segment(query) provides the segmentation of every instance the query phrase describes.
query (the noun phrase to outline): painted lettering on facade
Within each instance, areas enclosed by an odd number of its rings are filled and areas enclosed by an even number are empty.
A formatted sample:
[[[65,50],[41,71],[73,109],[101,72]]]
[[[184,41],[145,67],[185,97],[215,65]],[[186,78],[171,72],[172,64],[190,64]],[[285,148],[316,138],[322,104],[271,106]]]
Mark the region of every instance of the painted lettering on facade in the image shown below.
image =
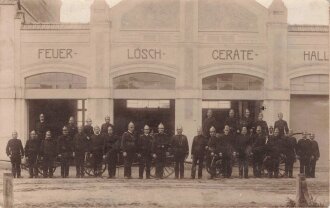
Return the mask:
[[[74,49],[38,49],[38,58],[41,59],[73,59],[74,55],[78,54],[72,50]]]
[[[128,59],[133,60],[161,60],[162,58],[165,54],[161,49],[156,49],[140,48],[136,48],[134,49],[127,49],[127,55]]]
[[[304,51],[304,61],[329,61],[329,59],[328,55],[326,51]]]
[[[237,49],[234,50],[230,49],[216,49],[212,51],[212,57],[214,60],[233,61],[253,61],[256,56],[258,56],[258,54],[253,51],[255,50]]]

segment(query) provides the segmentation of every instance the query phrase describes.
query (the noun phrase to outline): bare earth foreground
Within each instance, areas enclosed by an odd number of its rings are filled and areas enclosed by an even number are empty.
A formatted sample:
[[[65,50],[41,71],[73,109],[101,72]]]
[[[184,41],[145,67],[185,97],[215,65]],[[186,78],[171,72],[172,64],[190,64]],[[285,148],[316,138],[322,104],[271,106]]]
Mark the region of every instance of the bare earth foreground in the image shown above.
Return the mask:
[[[173,179],[159,180],[139,180],[137,179],[125,180],[121,178],[109,180],[106,177],[97,179],[91,178],[78,179],[74,178],[74,168],[71,168],[70,178],[64,179],[58,177],[53,179],[29,179],[25,170],[22,179],[14,179],[14,201],[15,207],[114,207],[186,207],[231,207],[235,206],[248,207],[280,207],[285,206],[287,198],[295,199],[295,189],[296,179],[240,179],[236,178],[230,179],[209,180],[205,179],[201,180],[195,180],[187,179],[178,181]],[[309,191],[317,200],[327,206],[328,204],[328,172],[319,170],[316,179],[307,179]],[[0,205],[3,205],[2,190],[3,186],[2,181],[3,172],[9,172],[3,168],[0,172],[1,176],[0,186],[1,196]],[[186,177],[191,172],[187,170]],[[120,176],[124,175],[120,169]],[[56,176],[60,175],[57,169]],[[238,175],[235,169],[234,176]],[[134,173],[138,171],[135,168]]]

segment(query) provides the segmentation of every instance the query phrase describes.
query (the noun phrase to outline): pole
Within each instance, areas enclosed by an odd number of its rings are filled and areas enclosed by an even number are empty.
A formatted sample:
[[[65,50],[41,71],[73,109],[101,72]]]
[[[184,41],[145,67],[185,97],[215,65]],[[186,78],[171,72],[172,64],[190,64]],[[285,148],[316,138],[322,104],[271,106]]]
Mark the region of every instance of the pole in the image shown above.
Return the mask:
[[[3,178],[3,192],[4,208],[13,208],[13,177],[11,173],[4,173]]]
[[[296,206],[299,207],[304,207],[309,205],[310,203],[310,197],[308,191],[306,179],[305,174],[298,174],[296,186]]]

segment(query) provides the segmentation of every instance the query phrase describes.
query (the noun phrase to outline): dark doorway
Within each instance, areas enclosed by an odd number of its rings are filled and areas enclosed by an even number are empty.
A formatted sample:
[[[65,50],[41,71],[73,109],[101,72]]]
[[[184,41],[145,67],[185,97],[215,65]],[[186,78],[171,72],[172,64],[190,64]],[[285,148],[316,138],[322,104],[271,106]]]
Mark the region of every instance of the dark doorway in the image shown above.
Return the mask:
[[[142,134],[144,125],[148,124],[153,132],[157,133],[157,127],[159,123],[163,123],[165,127],[165,131],[170,135],[173,135],[175,126],[175,100],[114,100],[114,120],[115,130],[118,135],[120,135],[126,131],[127,131],[127,126],[130,121],[133,121],[135,124],[135,128],[138,134]]]
[[[77,118],[77,100],[29,100],[29,110],[28,108],[29,115],[29,132],[36,128],[36,124],[39,120],[39,116],[42,112],[45,116],[45,119],[48,124],[54,137],[60,136],[62,127],[67,124],[70,116]]]
[[[261,112],[262,102],[263,101],[229,101],[209,100],[208,100],[203,101],[202,117],[203,121],[207,116],[207,110],[210,109],[213,111],[213,115],[215,118],[217,122],[216,127],[217,132],[222,132],[222,131],[224,127],[225,120],[228,116],[229,111],[230,109],[234,109],[236,118],[239,118],[243,116],[245,109],[249,109],[251,114],[251,117],[255,119],[256,121],[259,112]],[[210,102],[209,107],[205,107],[205,102]],[[219,101],[222,104],[218,104]]]

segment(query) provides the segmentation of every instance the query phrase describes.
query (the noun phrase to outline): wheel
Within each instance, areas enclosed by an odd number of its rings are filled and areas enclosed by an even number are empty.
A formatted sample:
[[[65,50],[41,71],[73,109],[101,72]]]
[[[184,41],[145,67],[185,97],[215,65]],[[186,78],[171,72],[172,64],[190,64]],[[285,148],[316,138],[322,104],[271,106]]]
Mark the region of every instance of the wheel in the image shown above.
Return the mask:
[[[44,171],[43,163],[44,162],[40,159],[37,160],[37,165],[38,173],[43,176],[44,176],[43,169]],[[60,164],[57,160],[57,158],[54,163],[54,165],[52,169],[52,172],[54,175],[54,171],[55,173],[57,167],[61,165]]]
[[[166,160],[163,173],[163,178],[167,178],[172,175],[173,175],[175,171],[174,168],[174,156],[171,155],[171,156],[166,157]],[[150,176],[154,178],[156,178],[156,163],[154,160],[152,163]]]
[[[94,169],[94,163],[93,158],[90,154],[86,154],[84,165],[84,169],[85,173],[89,176],[95,176],[97,175]],[[106,169],[106,162],[103,160],[101,164],[100,171],[101,176],[105,171]]]
[[[215,167],[215,177],[217,178],[221,177],[222,173],[223,173],[222,164],[222,159],[220,158],[213,157],[209,157],[208,159],[207,157],[206,164],[206,169],[209,174],[211,174],[211,168],[214,167]]]

